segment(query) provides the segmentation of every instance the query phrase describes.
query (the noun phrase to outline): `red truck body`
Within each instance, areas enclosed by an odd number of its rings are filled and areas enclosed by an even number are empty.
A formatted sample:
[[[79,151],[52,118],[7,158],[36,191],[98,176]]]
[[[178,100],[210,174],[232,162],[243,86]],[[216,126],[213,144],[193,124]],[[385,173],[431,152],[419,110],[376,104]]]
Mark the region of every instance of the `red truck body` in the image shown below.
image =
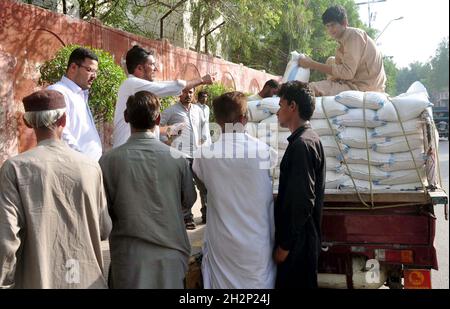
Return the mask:
[[[434,210],[435,204],[441,203],[446,204],[447,198],[444,192],[438,191],[431,195],[423,192],[382,193],[374,194],[374,209],[365,208],[355,193],[347,193],[326,194],[322,224],[322,250],[319,262],[319,273],[328,274],[341,274],[346,276],[346,288],[362,287],[353,285],[353,277],[354,267],[352,263],[353,258],[360,257],[367,261],[376,260],[382,265],[387,277],[385,284],[392,288],[405,287],[401,282],[405,270],[411,269],[424,270],[439,269],[434,245],[435,231],[435,221]],[[371,197],[366,194],[363,198],[367,201]],[[388,208],[377,209],[378,204]]]

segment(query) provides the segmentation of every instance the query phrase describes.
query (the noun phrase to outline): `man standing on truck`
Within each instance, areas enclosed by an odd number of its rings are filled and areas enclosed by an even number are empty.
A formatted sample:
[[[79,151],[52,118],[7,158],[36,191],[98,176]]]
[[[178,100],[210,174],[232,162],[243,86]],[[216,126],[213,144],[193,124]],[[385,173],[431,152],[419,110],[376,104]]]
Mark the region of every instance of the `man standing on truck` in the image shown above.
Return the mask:
[[[382,55],[376,44],[363,29],[349,27],[348,23],[346,9],[339,5],[335,5],[327,9],[322,16],[322,20],[330,36],[339,43],[334,61],[329,61],[325,64],[315,61],[308,57],[301,57],[298,62],[299,66],[319,71],[330,76],[329,79],[316,82],[311,82],[310,85],[316,96],[331,96],[347,90],[372,91],[381,92],[385,91],[386,76],[384,68]]]
[[[280,108],[277,114],[281,127],[288,128],[292,134],[288,139],[289,144],[280,165],[280,172],[279,191],[275,206],[275,245],[274,258],[278,266],[276,284],[276,288],[317,288],[317,280],[318,260],[321,244],[321,232],[320,228],[325,185],[325,160],[324,151],[319,137],[311,128],[309,121],[315,109],[315,99],[308,84],[297,81],[292,81],[282,85],[279,92],[280,98]]]

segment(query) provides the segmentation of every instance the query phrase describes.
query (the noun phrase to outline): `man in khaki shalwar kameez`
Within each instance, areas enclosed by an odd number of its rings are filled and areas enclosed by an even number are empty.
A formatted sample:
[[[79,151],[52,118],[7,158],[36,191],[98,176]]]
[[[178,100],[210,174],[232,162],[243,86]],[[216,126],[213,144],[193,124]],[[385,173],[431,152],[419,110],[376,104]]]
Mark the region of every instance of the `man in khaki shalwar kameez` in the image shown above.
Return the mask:
[[[384,68],[382,55],[376,44],[368,35],[365,31],[357,28],[348,27],[348,22],[346,12],[343,7],[338,5],[328,8],[322,16],[322,20],[327,29],[329,35],[339,43],[334,59],[324,64],[315,61],[306,56],[299,59],[299,66],[316,70],[328,75],[328,79],[309,83],[316,96],[333,96],[338,94],[343,91],[350,90],[385,92],[386,77]]]
[[[140,91],[128,98],[123,118],[131,125],[131,135],[126,143],[114,149],[102,156],[99,162],[103,172],[108,203],[113,223],[110,239],[111,261],[110,288],[183,288],[190,254],[190,246],[181,209],[192,206],[197,198],[189,165],[182,153],[159,141],[154,134],[154,130],[160,119],[160,104],[156,96],[147,91]]]
[[[6,161],[0,171],[0,287],[5,288],[108,288],[104,275],[101,240],[107,238],[111,229],[111,220],[108,214],[101,173],[98,163],[69,147],[60,139],[66,122],[64,95],[52,90],[41,90],[23,99],[25,110],[24,119],[26,124],[34,129],[38,143],[36,147]]]

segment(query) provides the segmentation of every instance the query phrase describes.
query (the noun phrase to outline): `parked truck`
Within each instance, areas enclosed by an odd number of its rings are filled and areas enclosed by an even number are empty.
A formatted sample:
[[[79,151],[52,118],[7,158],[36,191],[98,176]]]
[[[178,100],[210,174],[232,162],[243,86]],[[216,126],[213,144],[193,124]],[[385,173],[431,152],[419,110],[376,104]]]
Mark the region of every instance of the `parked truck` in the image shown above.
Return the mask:
[[[449,111],[448,106],[437,106],[433,107],[433,115],[434,121],[440,137],[444,138],[448,138],[449,124]]]
[[[445,211],[445,220],[448,220],[448,196],[441,187],[439,168],[438,147],[434,123],[429,118],[424,127],[426,137],[425,146],[429,153],[426,169],[429,186],[419,187],[411,191],[365,193],[359,192],[348,193],[326,190],[322,227],[322,250],[319,261],[319,286],[326,288],[378,288],[384,285],[393,289],[403,288],[412,289],[431,288],[431,269],[438,270],[438,262],[434,245],[436,226],[435,211]]]

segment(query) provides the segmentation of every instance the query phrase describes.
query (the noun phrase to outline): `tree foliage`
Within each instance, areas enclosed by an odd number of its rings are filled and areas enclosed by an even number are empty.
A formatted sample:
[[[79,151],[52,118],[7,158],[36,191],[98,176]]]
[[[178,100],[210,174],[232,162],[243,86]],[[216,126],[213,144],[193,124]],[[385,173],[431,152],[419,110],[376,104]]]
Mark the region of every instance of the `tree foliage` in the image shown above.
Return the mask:
[[[120,85],[126,78],[125,74],[120,66],[116,65],[112,56],[104,50],[85,47],[90,49],[97,55],[99,62],[97,78],[94,82],[90,91],[89,105],[96,121],[111,121],[114,114],[117,93]],[[39,85],[44,86],[58,82],[66,72],[68,60],[71,53],[74,49],[81,46],[75,45],[69,45],[59,50],[53,59],[46,61],[40,68],[40,74]]]
[[[449,38],[445,37],[441,42],[438,47],[434,56],[427,63],[415,62],[411,63],[407,68],[403,68],[398,71],[397,78],[397,93],[404,93],[414,81],[419,81],[424,84],[431,95],[443,91],[448,91],[449,85]]]

